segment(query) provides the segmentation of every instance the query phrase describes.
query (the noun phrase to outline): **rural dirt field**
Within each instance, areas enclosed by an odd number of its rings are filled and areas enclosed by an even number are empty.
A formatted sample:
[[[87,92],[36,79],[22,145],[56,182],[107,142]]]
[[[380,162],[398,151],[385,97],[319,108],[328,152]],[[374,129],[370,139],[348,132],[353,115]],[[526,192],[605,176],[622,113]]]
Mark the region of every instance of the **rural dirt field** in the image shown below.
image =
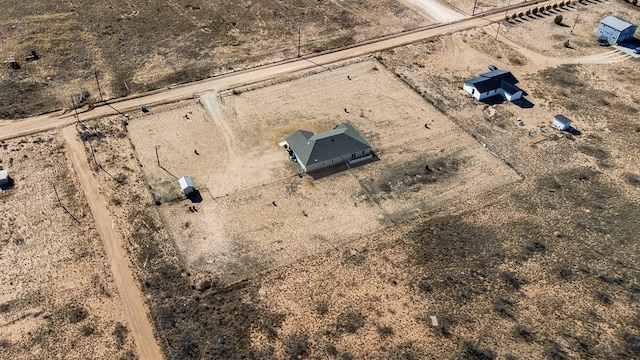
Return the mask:
[[[210,271],[226,283],[240,281],[258,272],[288,264],[302,258],[334,247],[394,223],[400,223],[422,212],[434,210],[518,180],[518,175],[457,127],[374,60],[367,60],[309,75],[299,74],[280,84],[257,84],[212,97],[205,94],[199,102],[219,109],[207,115],[197,104],[138,118],[129,122],[129,134],[156,199],[161,202],[180,196],[177,180],[157,165],[156,146],[162,166],[177,177],[189,175],[201,189],[202,203],[195,204],[199,212],[189,211],[192,201],[173,202],[159,207],[189,269]],[[307,175],[299,177],[300,169],[277,144],[298,128],[318,132],[330,129],[347,121],[369,140],[379,161],[317,179]]]
[[[0,166],[8,169],[14,181],[13,187],[0,191],[0,208],[3,215],[0,224],[0,359],[43,359],[47,358],[82,359],[132,359],[136,357],[135,347],[131,340],[119,294],[112,278],[102,243],[97,234],[92,218],[59,134],[54,131],[1,143],[0,148]],[[60,203],[75,217],[76,221],[60,207]]]
[[[86,161],[112,217],[111,228],[120,233],[145,297],[159,344],[169,359],[640,359],[640,221],[640,135],[637,59],[594,45],[598,20],[612,12],[639,23],[638,9],[621,1],[593,1],[562,10],[567,27],[553,24],[554,14],[502,24],[497,43],[493,26],[464,31],[337,64],[154,108],[148,115],[115,116],[87,121],[79,137],[84,140]],[[125,315],[86,203],[59,134],[54,131],[0,143],[0,165],[16,178],[16,186],[0,194],[3,218],[0,222],[0,350],[14,358],[136,358],[135,349]],[[370,142],[378,159],[373,162],[332,174],[304,175],[277,144],[297,129],[321,132],[348,121]],[[522,107],[512,103],[482,104],[461,90],[463,81],[488,70],[488,64],[512,71],[527,94]],[[182,198],[176,177],[191,175],[202,199]],[[558,112],[573,119],[573,132],[558,132],[549,125]],[[54,180],[63,203],[80,220],[80,226],[55,203]],[[570,25],[576,15],[580,19],[572,35]],[[573,50],[561,45],[569,37]],[[322,6],[348,5],[329,1]]]
[[[0,100],[0,118],[18,118],[72,106],[70,96],[77,96],[85,88],[91,96],[85,102],[90,103],[101,100],[94,73],[97,69],[102,93],[107,99],[209,77],[214,75],[294,57],[298,55],[298,39],[300,35],[300,53],[304,55],[430,24],[435,22],[422,11],[396,0],[364,1],[324,1],[306,0],[293,2],[278,0],[259,1],[212,1],[196,0],[186,3],[174,1],[137,3],[121,0],[80,4],[57,0],[7,7],[0,16],[0,52],[3,58],[14,56],[23,68],[13,71],[7,66],[0,69],[0,87],[5,95]],[[35,49],[41,58],[30,63],[24,60]]]

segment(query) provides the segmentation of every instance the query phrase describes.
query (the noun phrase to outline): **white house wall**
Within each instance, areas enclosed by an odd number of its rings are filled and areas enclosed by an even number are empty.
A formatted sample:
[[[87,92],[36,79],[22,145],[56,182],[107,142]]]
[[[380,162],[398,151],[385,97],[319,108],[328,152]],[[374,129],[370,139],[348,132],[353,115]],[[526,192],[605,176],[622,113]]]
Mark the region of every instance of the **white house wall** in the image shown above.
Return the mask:
[[[300,164],[304,172],[309,172],[317,170],[339,164],[343,163],[348,160],[352,159],[356,159],[364,157],[369,156],[371,152],[370,149],[364,150],[364,154],[361,152],[355,154],[351,154],[345,155],[331,159],[321,162],[315,163],[311,163],[307,164],[306,168],[301,164]]]
[[[501,89],[500,93],[506,100],[510,102],[520,99],[522,96],[522,91],[519,91],[513,94],[508,93]]]

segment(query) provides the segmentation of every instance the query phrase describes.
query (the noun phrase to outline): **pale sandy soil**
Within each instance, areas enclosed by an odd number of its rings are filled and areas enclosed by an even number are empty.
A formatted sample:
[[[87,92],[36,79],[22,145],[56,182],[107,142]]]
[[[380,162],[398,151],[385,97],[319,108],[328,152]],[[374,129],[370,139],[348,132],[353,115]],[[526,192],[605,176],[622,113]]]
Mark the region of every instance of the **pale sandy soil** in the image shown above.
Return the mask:
[[[595,32],[600,21],[610,15],[616,15],[634,23],[639,23],[640,17],[637,10],[622,2],[614,1],[604,1],[593,3],[585,2],[585,4],[576,3],[561,9],[552,10],[544,15],[526,17],[522,20],[512,20],[501,27],[500,37],[517,44],[521,47],[551,58],[568,58],[599,54],[614,49],[612,48],[603,48],[597,44]],[[557,15],[563,15],[562,26],[554,24],[554,20]],[[568,39],[572,48],[565,48],[564,43]],[[496,24],[490,32],[495,36]]]
[[[519,38],[510,38],[511,26],[503,42],[494,43],[490,31],[474,30],[379,53],[372,59],[235,89],[217,96],[205,95],[194,101],[153,108],[150,116],[110,117],[87,123],[96,158],[105,170],[92,169],[113,218],[111,226],[122,234],[152,310],[151,315],[169,356],[228,358],[234,353],[259,358],[479,358],[633,358],[638,356],[640,303],[638,279],[640,178],[640,131],[633,85],[639,81],[633,60],[587,46],[567,55],[551,41],[528,49],[526,40],[545,32],[549,18],[529,22],[533,26]],[[58,176],[54,169],[71,169],[55,135],[44,134],[45,143],[8,141],[2,165],[13,157],[19,197],[0,195],[1,203],[17,214],[2,225],[0,251],[3,270],[0,319],[9,327],[0,328],[1,345],[23,358],[119,358],[133,348],[130,337],[119,351],[113,331],[122,314],[113,284],[100,266],[95,230],[86,225],[71,237],[60,236],[58,226],[72,232],[75,225],[48,194],[25,203]],[[317,179],[303,175],[276,144],[297,128],[321,131],[348,120],[371,142],[380,161]],[[490,63],[513,71],[534,107],[524,109],[512,104],[484,105],[461,91],[462,81],[485,71]],[[61,199],[82,222],[88,216],[74,176],[66,173],[59,180],[68,187]],[[202,203],[184,200],[173,175],[192,175],[202,195]],[[551,130],[549,122],[558,111],[568,115],[582,134],[571,136]],[[89,316],[72,325],[67,311],[78,297]],[[38,239],[66,239],[43,244],[59,246],[42,253],[42,247],[24,250]],[[435,182],[421,183],[425,164],[436,169]],[[524,142],[529,131],[545,138],[533,147]],[[85,338],[80,327],[91,320],[97,331]],[[224,281],[203,286],[212,272]],[[30,182],[26,171],[43,177]],[[45,214],[32,224],[33,214]],[[15,228],[23,243],[7,228]],[[104,287],[93,284],[95,275]],[[39,159],[51,159],[52,167]],[[248,278],[229,287],[223,285]]]
[[[0,221],[0,339],[3,359],[109,359],[135,355],[135,348],[128,333],[126,318],[120,296],[111,275],[109,264],[72,166],[66,156],[62,140],[55,131],[1,143],[0,152],[1,164],[15,181],[14,187],[0,193],[0,208],[3,215]],[[54,186],[61,202],[78,221],[66,213],[57,201]],[[120,331],[122,343],[114,333],[119,323],[123,325]]]
[[[288,264],[302,258],[336,246],[389,224],[411,218],[422,211],[436,209],[517,180],[518,176],[475,141],[427,104],[374,61],[364,61],[302,78],[253,90],[239,89],[240,96],[230,92],[217,99],[202,98],[200,102],[215,106],[213,120],[194,105],[135,119],[129,126],[130,136],[156,198],[167,200],[180,197],[176,181],[156,165],[155,146],[159,144],[158,153],[162,166],[177,176],[192,176],[204,200],[196,205],[199,212],[189,212],[190,202],[170,203],[160,208],[169,225],[178,248],[191,268],[208,270],[230,281],[240,280],[256,272]],[[319,132],[349,121],[370,141],[380,161],[319,179],[296,176],[300,171],[277,144],[298,128]],[[425,173],[424,166],[438,167],[438,161],[461,163],[451,182],[411,185]]]
[[[525,2],[524,0],[499,0],[495,1],[481,0],[444,0],[443,2],[447,4],[461,13],[469,15],[473,14],[474,8],[474,2],[475,4],[475,15],[479,14],[499,8],[505,8],[509,5],[510,6],[518,4]]]
[[[515,167],[525,180],[444,208],[434,216],[427,213],[398,227],[390,227],[337,248],[266,274],[261,280],[260,298],[273,310],[288,314],[275,337],[256,330],[252,338],[257,347],[271,348],[280,356],[302,354],[348,358],[452,358],[471,359],[490,352],[493,358],[557,358],[638,357],[638,352],[630,349],[638,335],[638,299],[633,289],[637,284],[637,271],[627,265],[637,261],[634,219],[640,199],[635,180],[629,181],[629,175],[640,173],[638,153],[630,150],[638,145],[637,95],[627,87],[636,80],[632,58],[611,53],[612,49],[587,46],[566,54],[547,39],[546,20],[531,21],[529,30],[517,36],[517,45],[509,41],[495,43],[494,36],[482,30],[473,30],[384,52],[378,58],[429,101],[448,115],[451,120]],[[523,108],[507,103],[490,106],[477,102],[461,91],[462,81],[487,70],[489,63],[513,71],[534,107]],[[571,137],[550,129],[551,118],[560,111],[571,117],[582,134]],[[575,78],[569,75],[567,87],[554,83],[554,70],[542,73],[548,66],[576,65]],[[545,140],[531,147],[524,141],[527,133],[542,134]],[[589,5],[589,18],[597,18],[602,5]],[[432,326],[430,316],[437,316],[441,325]],[[534,241],[542,242],[544,250],[534,248]],[[452,221],[441,227],[441,216]],[[345,331],[345,318],[354,332]],[[585,84],[584,92],[572,84]],[[520,126],[515,119],[521,118],[525,126]],[[557,77],[567,76],[561,68]]]
[[[405,0],[405,3],[410,7],[416,8],[423,12],[433,19],[437,22],[442,23],[452,22],[458,20],[463,19],[465,15],[449,7],[448,7],[446,3],[442,3],[437,0]]]

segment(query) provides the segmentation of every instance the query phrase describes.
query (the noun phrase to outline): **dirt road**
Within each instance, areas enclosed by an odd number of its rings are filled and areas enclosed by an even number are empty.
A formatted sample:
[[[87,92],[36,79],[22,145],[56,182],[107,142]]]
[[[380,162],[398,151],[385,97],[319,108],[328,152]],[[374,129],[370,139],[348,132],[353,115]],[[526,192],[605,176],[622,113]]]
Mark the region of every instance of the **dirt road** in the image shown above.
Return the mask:
[[[416,8],[423,12],[433,19],[437,22],[441,23],[445,23],[457,21],[465,18],[465,15],[443,4],[437,0],[404,0],[408,5]]]
[[[67,151],[72,161],[83,191],[85,195],[95,222],[97,230],[103,242],[113,277],[124,305],[127,318],[127,324],[133,336],[137,351],[140,359],[164,359],[161,350],[154,337],[152,328],[142,294],[134,278],[126,252],[118,235],[111,227],[111,218],[105,202],[101,196],[91,170],[87,162],[83,145],[78,137],[74,126],[68,126],[61,131],[65,142]]]
[[[485,16],[472,17],[456,22],[388,36],[362,43],[340,50],[318,55],[312,55],[300,58],[223,75],[166,89],[161,89],[138,96],[116,100],[111,104],[121,112],[137,110],[143,105],[152,106],[156,104],[168,103],[194,97],[201,93],[232,88],[238,86],[257,82],[284,74],[320,66],[324,66],[341,61],[401,46],[431,38],[473,28],[482,27],[492,23],[504,20],[504,13],[500,12]],[[25,119],[12,121],[7,120],[0,123],[0,140],[5,140],[52,129],[70,124],[74,121],[73,114],[70,113],[60,116],[54,113]],[[89,119],[115,114],[114,110],[107,106],[99,106],[80,115],[80,119]],[[513,6],[511,11],[525,11],[530,8],[539,7],[553,2],[551,1]]]

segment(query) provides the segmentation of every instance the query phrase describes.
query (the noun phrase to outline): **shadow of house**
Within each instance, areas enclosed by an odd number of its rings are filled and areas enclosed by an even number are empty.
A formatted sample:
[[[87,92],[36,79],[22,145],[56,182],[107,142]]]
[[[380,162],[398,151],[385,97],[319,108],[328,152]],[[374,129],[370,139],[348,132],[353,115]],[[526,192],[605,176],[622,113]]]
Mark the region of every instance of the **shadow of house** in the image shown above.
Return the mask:
[[[191,201],[193,203],[201,203],[203,200],[202,196],[199,190],[195,189],[186,195],[187,199]]]
[[[290,153],[290,158],[298,163],[304,172],[315,172],[319,170],[343,164],[350,166],[371,160],[373,157],[370,146],[351,125],[345,123],[337,126],[333,129],[322,133],[315,134],[311,132],[303,130],[298,130],[288,137],[285,142],[281,143]]]
[[[495,103],[497,97],[510,102],[513,102],[521,99],[525,92],[516,85],[519,81],[508,71],[497,69],[481,74],[477,77],[464,81],[462,88],[478,101],[482,101],[488,103]]]

